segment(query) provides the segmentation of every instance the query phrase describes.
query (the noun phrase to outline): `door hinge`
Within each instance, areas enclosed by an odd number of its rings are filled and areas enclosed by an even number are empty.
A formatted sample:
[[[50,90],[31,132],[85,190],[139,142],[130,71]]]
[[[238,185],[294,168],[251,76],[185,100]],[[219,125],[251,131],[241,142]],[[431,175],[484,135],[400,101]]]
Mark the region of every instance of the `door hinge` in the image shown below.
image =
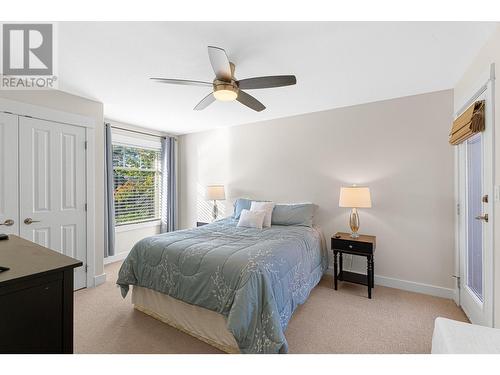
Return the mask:
[[[460,204],[457,204],[457,215],[460,215]]]
[[[86,263],[85,267],[85,271],[87,274],[88,270],[88,266]]]
[[[84,210],[87,211],[87,203],[85,203],[84,206]]]
[[[460,289],[461,287],[460,283],[461,277],[456,275],[452,275],[452,277],[456,279],[457,284],[457,288]]]
[[[88,146],[88,141],[84,141],[84,149],[87,150]]]

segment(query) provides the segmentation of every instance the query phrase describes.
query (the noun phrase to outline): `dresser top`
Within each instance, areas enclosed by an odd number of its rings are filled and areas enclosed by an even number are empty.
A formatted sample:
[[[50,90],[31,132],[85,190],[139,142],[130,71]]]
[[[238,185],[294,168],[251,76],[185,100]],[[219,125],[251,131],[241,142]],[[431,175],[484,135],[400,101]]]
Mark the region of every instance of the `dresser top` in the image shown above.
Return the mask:
[[[332,239],[345,240],[357,242],[363,242],[372,243],[375,248],[376,242],[376,236],[368,235],[361,235],[360,234],[358,238],[352,238],[350,233],[341,232],[337,232],[333,237],[332,235]],[[340,237],[335,239],[335,235],[340,235]]]
[[[52,272],[68,268],[75,268],[81,266],[82,262],[78,260],[64,255],[14,235],[9,235],[9,240],[0,240],[0,266],[9,267],[9,271],[0,272],[0,284],[4,284],[37,275],[41,275]]]

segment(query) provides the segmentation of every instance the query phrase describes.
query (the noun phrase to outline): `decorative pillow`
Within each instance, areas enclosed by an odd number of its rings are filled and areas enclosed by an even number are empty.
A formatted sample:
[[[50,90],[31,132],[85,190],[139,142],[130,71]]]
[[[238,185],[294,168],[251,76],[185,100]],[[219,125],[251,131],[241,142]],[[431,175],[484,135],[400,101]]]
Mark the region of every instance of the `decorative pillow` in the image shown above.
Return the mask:
[[[237,225],[239,227],[248,227],[253,228],[262,229],[263,222],[267,211],[259,210],[255,211],[251,211],[244,208],[241,212],[239,221]]]
[[[261,210],[266,212],[265,219],[264,217],[263,227],[270,227],[271,225],[271,220],[273,211],[275,204],[274,202],[264,202],[252,201],[251,204],[250,211],[257,211]]]
[[[241,211],[245,209],[250,210],[252,200],[244,198],[239,198],[235,201],[234,205],[234,209],[233,218],[235,219],[239,219],[240,217]]]
[[[274,225],[292,225],[307,226],[311,227],[312,225],[315,208],[315,205],[311,203],[300,203],[296,204],[276,204],[273,211],[271,223]]]

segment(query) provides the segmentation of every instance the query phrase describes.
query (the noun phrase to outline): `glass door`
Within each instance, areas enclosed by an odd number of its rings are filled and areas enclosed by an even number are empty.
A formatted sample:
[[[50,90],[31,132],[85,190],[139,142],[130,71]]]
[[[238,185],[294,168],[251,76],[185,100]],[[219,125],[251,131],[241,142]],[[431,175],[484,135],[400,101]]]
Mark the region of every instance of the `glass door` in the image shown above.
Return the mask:
[[[467,193],[467,233],[466,256],[466,287],[482,304],[484,300],[483,293],[483,221],[487,220],[487,214],[483,214],[484,210],[483,205],[487,199],[485,195],[483,200],[482,172],[483,170],[482,163],[482,137],[480,133],[466,141],[467,161]]]
[[[458,180],[459,208],[458,231],[459,253],[459,299],[460,305],[472,323],[488,326],[493,325],[493,216],[493,196],[493,148],[491,112],[489,112],[490,90],[486,89],[477,100],[485,99],[485,131],[475,135],[458,146]]]

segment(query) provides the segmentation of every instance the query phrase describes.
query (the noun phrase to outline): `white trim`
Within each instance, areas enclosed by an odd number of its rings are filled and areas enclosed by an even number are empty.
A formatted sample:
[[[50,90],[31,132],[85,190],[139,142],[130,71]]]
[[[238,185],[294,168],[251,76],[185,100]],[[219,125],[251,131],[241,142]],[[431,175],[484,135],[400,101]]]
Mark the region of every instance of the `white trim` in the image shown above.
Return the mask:
[[[461,217],[458,210],[463,211],[464,207],[461,207],[460,193],[459,186],[460,186],[459,179],[460,164],[459,159],[459,151],[458,147],[454,147],[454,197],[455,201],[454,230],[454,276],[459,277],[460,275],[460,233]],[[460,306],[460,300],[459,279],[455,279],[454,295],[453,299],[457,306]]]
[[[86,287],[90,288],[95,286],[95,184],[95,119],[91,117],[59,111],[41,106],[0,98],[0,111],[7,112],[18,116],[29,117],[76,126],[80,126],[86,128],[86,139],[87,143],[86,156],[86,186],[87,208],[86,231],[86,264],[87,268]]]
[[[114,256],[109,256],[104,258],[104,265],[124,260],[128,255],[130,252],[131,251],[126,251],[113,255]]]
[[[0,98],[0,111],[8,112],[20,116],[25,116],[51,121],[80,126],[88,128],[95,128],[95,119],[87,116],[64,112],[44,107],[11,100],[2,98]]]
[[[441,287],[427,284],[404,280],[381,276],[375,275],[375,284],[378,285],[414,292],[440,297],[442,298],[453,299],[455,294],[454,289]]]
[[[100,285],[105,283],[106,281],[106,273],[103,273],[103,274],[95,276],[94,279],[94,286],[96,287]]]
[[[150,149],[157,150],[161,150],[161,142],[160,137],[151,136],[151,137],[135,133],[124,134],[125,131],[119,133],[112,130],[112,141],[113,145],[117,144],[125,146],[132,146],[140,148]]]
[[[450,299],[454,299],[455,292],[453,289],[421,283],[393,278],[377,275],[375,275],[375,285],[377,285],[413,292],[445,298]],[[333,268],[329,267],[326,272],[326,273],[333,276]]]
[[[161,225],[161,220],[156,220],[152,221],[147,221],[143,222],[135,223],[120,225],[116,225],[115,228],[115,233],[118,233],[131,231],[139,229],[147,228],[152,227],[156,227]]]
[[[91,128],[86,128],[86,135],[87,146],[86,151],[86,179],[87,183],[86,190],[87,216],[86,221],[87,237],[86,235],[87,243],[87,289],[96,286],[95,279],[95,229],[95,187],[96,189],[95,180],[95,129]]]
[[[112,128],[119,132],[121,131],[130,132],[137,132],[142,133],[146,136],[157,137],[172,137],[176,139],[180,136],[166,132],[160,130],[133,124],[125,123],[111,119],[105,117],[104,122],[110,124]]]

